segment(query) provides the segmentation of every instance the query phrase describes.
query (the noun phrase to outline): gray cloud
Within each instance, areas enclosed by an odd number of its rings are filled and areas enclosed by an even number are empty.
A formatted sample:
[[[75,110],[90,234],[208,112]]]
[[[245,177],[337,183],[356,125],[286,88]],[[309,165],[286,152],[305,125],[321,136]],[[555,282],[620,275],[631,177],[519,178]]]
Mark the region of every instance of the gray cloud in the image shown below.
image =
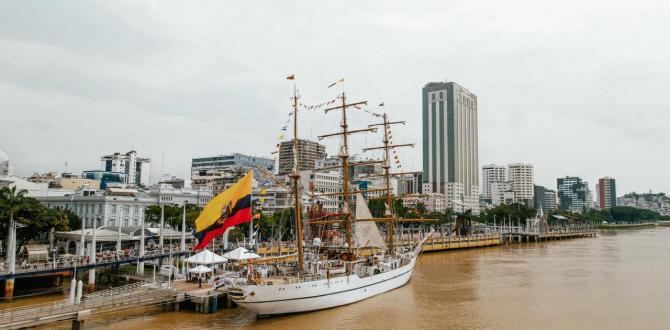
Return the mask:
[[[617,178],[620,193],[650,189],[670,191],[667,169],[670,164],[670,138],[665,132],[670,121],[666,88],[670,82],[669,47],[665,39],[670,27],[668,7],[663,1],[575,1],[545,2],[517,0],[509,1],[426,1],[313,3],[308,1],[223,3],[217,2],[116,1],[111,2],[23,1],[4,3],[0,22],[0,148],[9,154],[20,174],[62,168],[66,160],[74,171],[98,166],[99,155],[133,148],[154,159],[154,173],[159,173],[163,156],[165,171],[188,177],[190,157],[236,151],[268,156],[275,146],[281,125],[288,115],[291,87],[283,77],[296,72],[304,103],[315,104],[331,98],[339,91],[324,87],[342,76],[352,99],[368,99],[371,105],[383,100],[393,118],[409,120],[407,126],[394,130],[395,140],[420,143],[420,90],[425,82],[448,79],[461,83],[479,96],[480,164],[524,161],[536,164],[537,183],[554,186],[556,176],[578,175],[591,182],[606,174]],[[311,137],[338,128],[335,115],[305,114],[302,136]],[[421,167],[421,148],[399,154],[406,167]],[[357,137],[355,147],[376,144],[374,135]],[[372,121],[363,114],[352,114],[358,126]]]

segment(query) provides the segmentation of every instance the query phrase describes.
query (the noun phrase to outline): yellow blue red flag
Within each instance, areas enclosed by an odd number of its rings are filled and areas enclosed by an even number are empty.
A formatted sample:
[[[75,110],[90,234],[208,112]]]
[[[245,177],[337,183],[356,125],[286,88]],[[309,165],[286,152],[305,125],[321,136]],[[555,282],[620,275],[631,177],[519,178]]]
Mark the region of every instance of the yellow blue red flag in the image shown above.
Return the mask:
[[[225,233],[226,229],[251,220],[251,196],[253,171],[249,170],[243,178],[228,189],[215,196],[204,208],[198,217],[195,222],[196,228],[194,233],[199,242],[193,249],[198,250],[204,248],[212,239]]]

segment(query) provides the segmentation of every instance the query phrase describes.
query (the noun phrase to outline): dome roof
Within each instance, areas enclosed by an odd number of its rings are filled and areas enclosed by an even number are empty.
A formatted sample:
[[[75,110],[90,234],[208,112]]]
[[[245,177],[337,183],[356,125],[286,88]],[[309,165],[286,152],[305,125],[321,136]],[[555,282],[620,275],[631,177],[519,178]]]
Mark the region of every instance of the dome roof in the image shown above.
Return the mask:
[[[0,152],[0,162],[9,161],[9,159],[6,153],[4,153],[1,149]]]

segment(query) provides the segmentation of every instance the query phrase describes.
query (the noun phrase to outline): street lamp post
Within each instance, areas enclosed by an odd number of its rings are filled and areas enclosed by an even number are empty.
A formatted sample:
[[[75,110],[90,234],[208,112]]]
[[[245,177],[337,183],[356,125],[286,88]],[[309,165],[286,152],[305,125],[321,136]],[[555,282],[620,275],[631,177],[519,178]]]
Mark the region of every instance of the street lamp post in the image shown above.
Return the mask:
[[[121,215],[118,220],[117,233],[117,243],[116,241],[117,257],[120,252],[121,248],[121,225],[122,219],[124,215],[123,208],[126,206],[122,206],[122,210]]]
[[[164,221],[164,206],[165,205],[161,204],[161,216],[160,220],[159,237],[159,246],[161,250],[162,251],[163,251],[164,239],[163,235]]]
[[[140,215],[141,223],[141,230],[140,239],[137,269],[137,274],[139,275],[143,275],[144,273],[144,261],[141,259],[144,257],[145,251],[145,219],[143,215]]]
[[[185,252],[186,250],[185,240],[186,234],[185,228],[186,220],[186,206],[187,202],[185,201],[183,205],[183,211],[182,224],[181,243],[180,250],[181,252]]]
[[[96,228],[97,226],[96,219],[92,219],[93,223],[92,224],[92,238],[90,256],[90,261],[94,266],[96,263]],[[95,284],[95,267],[91,267],[89,271],[89,275],[88,284],[89,288],[94,288]]]

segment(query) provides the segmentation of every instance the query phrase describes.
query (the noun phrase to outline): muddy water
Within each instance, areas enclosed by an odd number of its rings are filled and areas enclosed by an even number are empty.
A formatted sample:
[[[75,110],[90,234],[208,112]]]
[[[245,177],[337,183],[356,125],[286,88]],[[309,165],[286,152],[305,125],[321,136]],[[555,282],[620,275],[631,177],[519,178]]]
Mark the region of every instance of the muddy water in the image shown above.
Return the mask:
[[[161,313],[155,309],[143,309],[129,313],[108,315],[105,319],[93,319],[86,324],[87,328],[110,329],[194,329],[217,328],[252,329],[420,329],[439,328],[472,329],[638,329],[643,328],[670,329],[670,228],[660,228],[620,231],[602,231],[598,237],[542,243],[535,243],[444,253],[425,254],[420,258],[411,282],[402,288],[352,305],[316,312],[257,320],[254,315],[241,309],[224,309],[215,314],[200,314],[189,311]],[[64,323],[59,325],[66,329],[70,325]]]

